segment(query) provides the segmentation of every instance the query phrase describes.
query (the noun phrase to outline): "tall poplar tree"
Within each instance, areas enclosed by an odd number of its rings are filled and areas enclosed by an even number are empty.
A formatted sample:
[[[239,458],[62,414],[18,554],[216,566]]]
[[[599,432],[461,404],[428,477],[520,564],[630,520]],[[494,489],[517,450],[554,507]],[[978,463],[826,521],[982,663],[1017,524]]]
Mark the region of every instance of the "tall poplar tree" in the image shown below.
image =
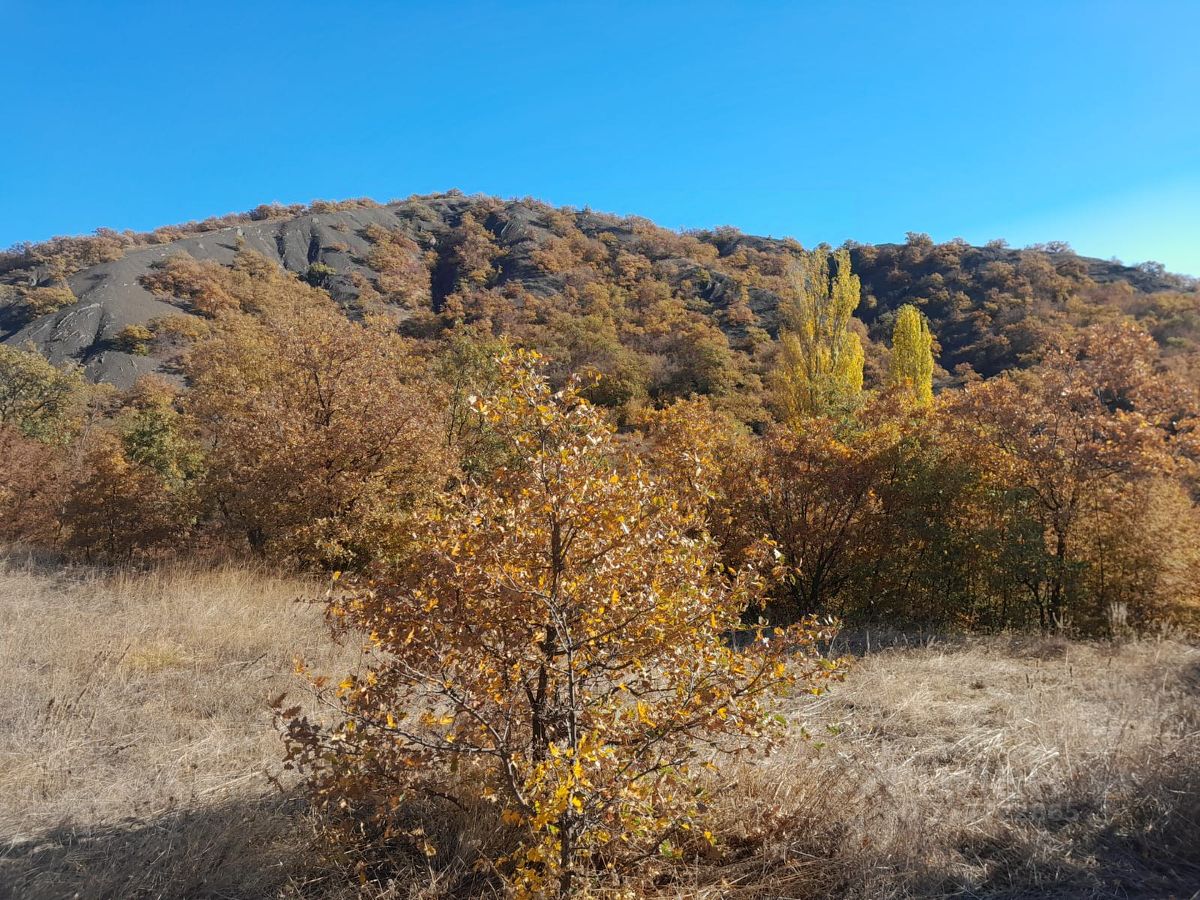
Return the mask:
[[[904,305],[898,312],[893,328],[892,349],[887,378],[889,385],[909,393],[916,405],[923,408],[932,402],[932,378],[934,362],[932,348],[933,340],[929,325],[924,316],[913,305]]]
[[[850,322],[860,301],[860,278],[852,273],[848,249],[842,248],[830,254],[821,248],[806,255],[793,269],[794,293],[781,306],[782,322],[780,359],[775,375],[776,393],[785,421],[794,424],[808,417],[834,412],[853,403],[862,390],[864,353],[859,336],[850,329]],[[836,272],[830,273],[830,255],[836,263]]]

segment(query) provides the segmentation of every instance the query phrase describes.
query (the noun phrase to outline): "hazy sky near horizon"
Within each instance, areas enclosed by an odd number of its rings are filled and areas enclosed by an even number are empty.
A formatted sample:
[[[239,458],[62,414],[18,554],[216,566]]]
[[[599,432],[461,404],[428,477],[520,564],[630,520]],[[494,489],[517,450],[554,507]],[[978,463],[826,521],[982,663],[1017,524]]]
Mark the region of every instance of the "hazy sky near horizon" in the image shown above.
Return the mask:
[[[185,4],[0,0],[0,81],[6,88],[4,141],[0,141],[0,246],[107,227],[142,229],[280,202],[369,196],[381,200],[451,188],[643,215],[669,227],[737,226],[748,232],[797,237],[801,242],[898,241],[910,230],[979,242],[1002,236],[1015,245],[1065,239],[1086,255],[1164,262],[1170,270],[1200,275],[1200,2],[855,2],[355,3],[261,2]]]

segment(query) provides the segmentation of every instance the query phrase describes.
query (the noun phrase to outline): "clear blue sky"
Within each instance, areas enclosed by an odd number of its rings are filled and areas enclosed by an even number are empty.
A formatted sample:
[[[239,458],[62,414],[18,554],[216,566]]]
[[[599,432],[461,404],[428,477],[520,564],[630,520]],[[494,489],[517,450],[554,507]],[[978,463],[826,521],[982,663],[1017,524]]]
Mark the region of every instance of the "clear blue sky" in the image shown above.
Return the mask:
[[[901,240],[908,229],[976,241],[1002,236],[1017,244],[1061,238],[1092,255],[1161,260],[1174,270],[1200,275],[1200,2],[782,2],[427,3],[91,2],[0,0],[5,123],[0,148],[0,246],[103,226],[140,229],[252,207],[263,202],[370,196],[380,200],[452,188],[644,215],[672,228],[733,224],[749,232],[796,236],[802,243]]]

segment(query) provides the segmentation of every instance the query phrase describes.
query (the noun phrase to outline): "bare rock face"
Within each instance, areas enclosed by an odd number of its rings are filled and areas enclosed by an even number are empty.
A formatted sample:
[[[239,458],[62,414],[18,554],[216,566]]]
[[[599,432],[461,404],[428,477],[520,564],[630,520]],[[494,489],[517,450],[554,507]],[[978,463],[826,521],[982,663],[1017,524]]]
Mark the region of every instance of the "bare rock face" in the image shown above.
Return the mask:
[[[78,363],[88,378],[126,388],[141,375],[156,370],[158,360],[125,352],[115,347],[115,339],[123,328],[181,312],[179,307],[150,293],[140,282],[155,264],[180,253],[225,264],[231,263],[240,244],[278,262],[283,268],[302,274],[317,261],[332,268],[341,276],[368,269],[354,260],[369,252],[370,243],[361,233],[370,223],[394,229],[398,224],[394,209],[380,208],[309,214],[283,220],[252,222],[183,239],[176,242],[128,250],[122,258],[86,268],[67,279],[77,303],[0,334],[0,341],[20,347],[31,343],[56,364]],[[342,276],[329,286],[336,299],[353,297]]]
[[[358,296],[352,276],[356,273],[368,278],[373,274],[364,261],[373,246],[365,232],[371,226],[404,233],[425,246],[438,247],[476,201],[452,193],[380,206],[305,213],[287,218],[250,221],[165,243],[128,249],[119,259],[92,265],[70,276],[67,283],[79,302],[26,322],[0,311],[0,343],[19,346],[33,345],[57,365],[78,364],[88,379],[127,388],[141,375],[156,371],[160,361],[119,349],[116,340],[122,329],[181,312],[180,307],[146,290],[141,280],[158,263],[179,254],[229,265],[240,247],[254,250],[300,276],[318,263],[334,271],[322,284],[336,301],[348,303]],[[552,295],[560,286],[557,279],[539,270],[529,255],[554,236],[544,220],[546,212],[521,204],[500,205],[484,223],[505,250],[501,266],[501,281],[519,280],[532,292]],[[618,220],[596,215],[596,223],[609,228]]]

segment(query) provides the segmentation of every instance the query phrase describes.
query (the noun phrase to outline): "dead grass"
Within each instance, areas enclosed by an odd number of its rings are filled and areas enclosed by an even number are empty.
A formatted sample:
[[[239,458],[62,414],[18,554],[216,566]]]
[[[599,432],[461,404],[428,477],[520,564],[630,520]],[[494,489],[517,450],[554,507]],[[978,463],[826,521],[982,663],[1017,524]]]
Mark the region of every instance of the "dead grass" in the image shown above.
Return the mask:
[[[794,710],[821,748],[796,745],[765,765],[743,766],[732,774],[722,813],[731,843],[748,847],[740,877],[732,880],[725,864],[707,874],[722,886],[720,896],[989,897],[1190,897],[1200,886],[1200,651],[1179,642],[1160,641],[1115,645],[1071,643],[1052,639],[998,638],[883,651],[861,658],[848,681],[818,701]],[[699,870],[691,876],[696,887],[705,879]]]
[[[7,697],[0,707],[0,896],[31,897],[238,896],[271,895],[285,881],[301,841],[285,802],[266,780],[279,772],[280,744],[267,708],[268,698],[294,686],[291,674],[293,654],[329,661],[320,608],[292,601],[313,591],[311,585],[238,566],[207,568],[171,566],[144,573],[106,573],[9,555],[0,565],[0,679]]]
[[[809,730],[770,758],[724,765],[714,811],[723,840],[719,852],[692,857],[638,891],[676,897],[1190,897],[1200,888],[1200,651],[1167,639],[1111,646],[1038,639],[995,638],[876,650],[861,657],[849,679],[821,700],[797,702],[791,716]],[[291,602],[312,586],[243,567],[170,567],[139,574],[106,573],[9,555],[0,565],[0,678],[8,699],[0,708],[0,898],[354,896],[334,861],[315,853],[312,824],[300,803],[267,784],[267,774],[278,775],[280,746],[266,707],[268,698],[295,685],[290,666],[295,653],[336,669],[354,661],[328,644],[317,607]],[[478,895],[491,889],[471,872],[468,846],[489,840],[485,816],[429,821],[445,851],[429,864],[397,861],[393,882],[365,891],[375,897]]]

